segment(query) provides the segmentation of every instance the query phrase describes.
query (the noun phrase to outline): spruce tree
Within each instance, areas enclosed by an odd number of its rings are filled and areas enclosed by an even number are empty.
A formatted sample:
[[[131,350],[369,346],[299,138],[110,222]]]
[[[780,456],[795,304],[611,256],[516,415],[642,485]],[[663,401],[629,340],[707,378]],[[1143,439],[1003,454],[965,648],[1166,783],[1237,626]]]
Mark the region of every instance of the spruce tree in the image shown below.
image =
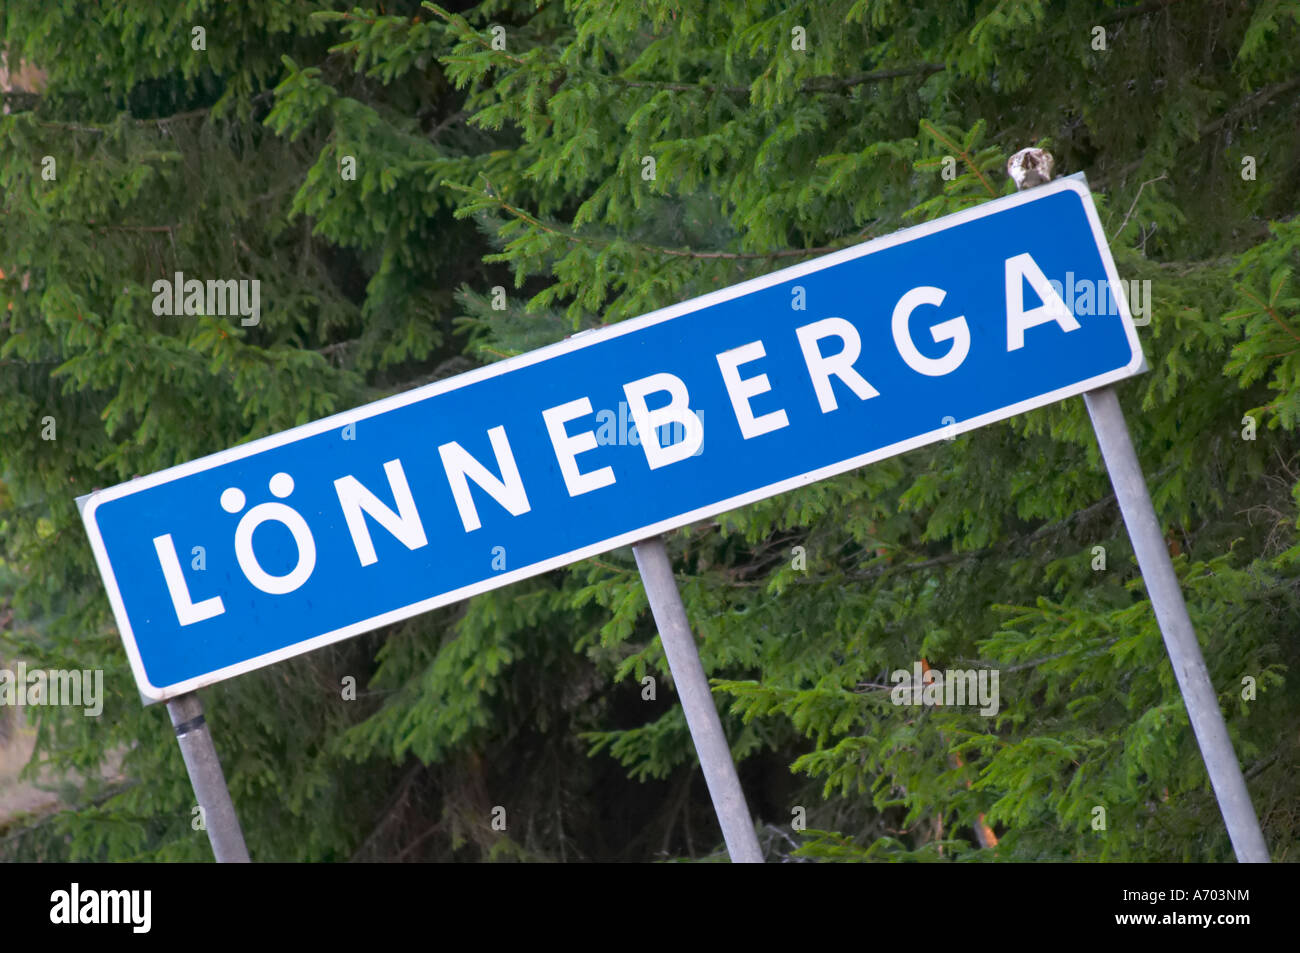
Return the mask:
[[[75,496],[969,207],[1015,190],[1004,164],[1023,145],[1049,148],[1059,173],[1086,172],[1122,277],[1148,288],[1139,336],[1152,369],[1118,388],[1219,697],[1275,859],[1290,859],[1297,750],[1296,634],[1300,296],[1296,296],[1300,3],[842,0],[450,5],[186,4],[171,8],[117,3],[92,44],[81,3],[0,3],[5,59],[46,71],[39,93],[6,96],[0,171],[5,221],[0,246],[0,595],[12,607],[0,655],[50,667],[104,668],[111,695],[102,717],[39,709],[39,755],[70,778],[59,813],[10,821],[0,853],[23,858],[200,859],[210,856],[169,726],[159,708],[141,708],[73,500]],[[772,859],[1227,860],[1232,852],[1081,401],[1075,398],[690,526],[669,538],[678,578],[765,848]],[[618,550],[203,691],[253,859],[651,859],[722,857],[719,835],[630,551]],[[149,283],[177,270],[262,279],[263,319],[157,317]],[[935,668],[997,668],[1000,711],[892,705],[888,673],[923,660]],[[511,818],[504,832],[488,823],[496,805]]]

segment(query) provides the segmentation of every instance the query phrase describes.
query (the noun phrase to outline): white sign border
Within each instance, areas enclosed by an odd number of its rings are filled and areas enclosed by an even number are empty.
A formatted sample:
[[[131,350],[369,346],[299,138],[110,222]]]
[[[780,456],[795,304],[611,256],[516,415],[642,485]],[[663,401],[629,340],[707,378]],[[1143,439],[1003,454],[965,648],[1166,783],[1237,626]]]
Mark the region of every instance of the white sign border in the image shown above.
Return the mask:
[[[461,600],[792,490],[1130,377],[1147,369],[1132,316],[1085,177],[1080,173],[911,227],[607,327],[583,332],[556,343],[517,356],[95,492],[83,498],[82,516],[141,695],[146,704],[159,702]],[[94,514],[100,505],[132,494],[451,391],[798,278],[1067,190],[1080,195],[1133,356],[1126,366],[974,418],[941,427],[839,463],[833,464],[499,575],[171,685],[157,686],[149,681]]]

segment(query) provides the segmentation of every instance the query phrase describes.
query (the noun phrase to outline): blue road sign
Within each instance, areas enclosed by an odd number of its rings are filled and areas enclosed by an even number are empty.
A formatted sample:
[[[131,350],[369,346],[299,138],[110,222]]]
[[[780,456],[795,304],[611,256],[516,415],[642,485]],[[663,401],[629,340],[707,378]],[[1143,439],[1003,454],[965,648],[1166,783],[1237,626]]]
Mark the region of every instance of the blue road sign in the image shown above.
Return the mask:
[[[157,701],[892,455],[1116,381],[1144,369],[1134,324],[1087,186],[1072,176],[544,348],[94,493],[84,501],[83,517],[141,693]]]

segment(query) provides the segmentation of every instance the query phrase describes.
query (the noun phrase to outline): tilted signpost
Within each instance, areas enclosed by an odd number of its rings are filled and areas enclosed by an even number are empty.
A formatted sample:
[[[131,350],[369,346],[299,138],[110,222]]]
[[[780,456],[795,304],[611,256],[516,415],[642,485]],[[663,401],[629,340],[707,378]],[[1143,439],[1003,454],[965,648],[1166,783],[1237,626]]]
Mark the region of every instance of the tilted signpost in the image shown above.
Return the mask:
[[[1086,183],[1064,179],[445,380],[83,497],[84,520],[140,692],[147,702],[168,701],[218,859],[248,859],[194,690],[342,639],[631,543],[732,859],[761,862],[757,840],[659,533],[1131,376],[1143,369],[1142,353]],[[1116,290],[1108,313],[1076,316],[1060,295],[1066,275]],[[1230,745],[1215,755],[1245,789]],[[614,435],[616,411],[624,405],[636,427]],[[192,568],[195,547],[204,547],[205,569]]]

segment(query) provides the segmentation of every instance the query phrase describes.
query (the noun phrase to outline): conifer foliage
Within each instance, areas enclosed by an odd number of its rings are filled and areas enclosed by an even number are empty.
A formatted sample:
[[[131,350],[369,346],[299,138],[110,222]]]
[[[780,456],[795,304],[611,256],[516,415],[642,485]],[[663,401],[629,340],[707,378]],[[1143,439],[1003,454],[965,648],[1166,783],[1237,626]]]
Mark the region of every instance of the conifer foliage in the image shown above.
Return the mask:
[[[1300,1],[688,0],[347,4],[271,2],[0,0],[3,56],[44,71],[38,89],[6,91],[0,156],[0,659],[105,671],[105,713],[33,708],[40,776],[62,786],[58,811],[0,821],[0,858],[120,860],[211,858],[166,714],[140,705],[73,497],[1012,193],[1005,160],[1024,145],[1048,148],[1060,173],[1086,172],[1122,277],[1145,290],[1139,333],[1151,370],[1117,388],[1273,858],[1295,859],[1300,748],[1297,612],[1300,607],[1300,141]],[[677,576],[770,860],[1227,860],[1232,852],[1081,401],[1076,398],[693,525],[669,538]],[[209,720],[254,860],[459,860],[716,859],[725,853],[630,550],[619,550],[203,690]],[[918,664],[998,670],[1000,709],[894,705],[889,674]],[[261,281],[261,317],[155,314],[152,283],[177,272]]]

